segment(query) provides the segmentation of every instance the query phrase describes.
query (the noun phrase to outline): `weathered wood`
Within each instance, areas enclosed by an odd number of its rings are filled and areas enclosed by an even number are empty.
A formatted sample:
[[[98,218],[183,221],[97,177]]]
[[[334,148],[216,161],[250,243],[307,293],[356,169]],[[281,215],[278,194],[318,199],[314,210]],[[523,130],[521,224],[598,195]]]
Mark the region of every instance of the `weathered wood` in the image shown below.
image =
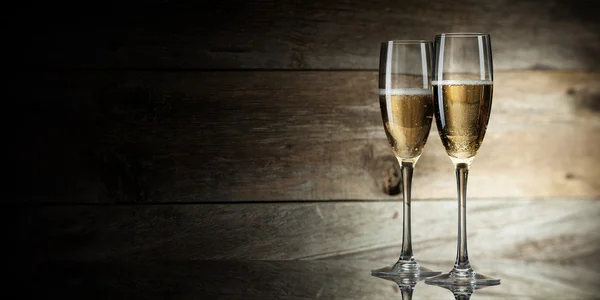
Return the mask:
[[[69,299],[163,299],[167,298],[188,299],[384,299],[395,300],[402,299],[399,286],[395,282],[371,276],[369,271],[378,263],[361,261],[187,261],[183,262],[146,262],[142,263],[122,262],[100,263],[49,263],[38,266],[22,277],[18,277],[25,288],[20,290],[20,296],[58,296]],[[589,266],[558,266],[545,263],[526,263],[522,261],[486,260],[477,265],[483,272],[501,278],[501,285],[476,290],[471,299],[555,299],[558,295],[562,299],[598,299],[600,288],[597,283],[600,279],[600,271]],[[429,285],[421,281],[414,286],[413,299],[453,299],[452,294],[443,288]],[[431,264],[438,269],[448,270],[449,265]]]
[[[391,263],[398,258],[401,244],[402,220],[401,202],[314,202],[308,203],[219,204],[69,206],[16,208],[4,209],[3,219],[16,228],[7,239],[14,241],[9,245],[19,245],[18,254],[34,261],[53,259],[78,261],[137,260],[240,259],[265,260],[321,259],[374,260]],[[571,199],[539,201],[494,199],[490,200],[471,201],[468,206],[469,255],[476,265],[479,260],[508,259],[562,263],[588,264],[600,261],[600,201]],[[437,261],[452,265],[456,254],[456,200],[414,202],[412,223],[414,250],[417,258],[426,261]]]
[[[17,138],[16,192],[29,202],[114,202],[118,203],[359,199],[389,199],[388,193],[398,182],[397,163],[385,138],[377,98],[376,72],[158,72],[20,73],[20,81],[36,87],[19,101],[24,126]],[[600,85],[600,73],[564,72],[497,72],[491,121],[484,143],[472,166],[469,194],[472,198],[515,197],[600,197]],[[453,168],[444,151],[434,125],[428,143],[415,171],[413,197],[417,199],[452,199],[456,194]]]
[[[32,68],[107,68],[234,69],[242,68],[295,69],[377,69],[380,42],[392,39],[433,39],[436,33],[463,31],[490,32],[492,37],[496,70],[521,69],[569,69],[600,70],[600,61],[596,55],[600,50],[600,24],[595,14],[595,2],[584,0],[569,1],[505,0],[484,2],[473,0],[439,0],[433,3],[415,0],[387,0],[369,1],[347,0],[312,1],[274,0],[252,1],[229,0],[216,2],[194,1],[158,1],[154,3],[131,1],[89,3],[79,9],[70,1],[66,3],[54,2],[50,5],[26,6],[20,14],[12,9],[7,24],[18,24],[26,19],[31,26],[18,28],[7,27],[6,34],[14,36],[5,51],[16,50],[9,62]]]

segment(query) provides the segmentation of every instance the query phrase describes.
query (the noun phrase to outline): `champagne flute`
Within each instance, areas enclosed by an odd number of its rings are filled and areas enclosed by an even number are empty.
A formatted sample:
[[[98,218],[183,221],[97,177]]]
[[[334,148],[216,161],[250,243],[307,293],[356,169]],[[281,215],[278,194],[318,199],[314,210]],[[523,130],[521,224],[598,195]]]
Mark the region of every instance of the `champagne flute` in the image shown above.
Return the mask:
[[[456,172],[458,196],[458,222],[457,255],[454,267],[449,273],[426,279],[426,283],[436,285],[497,285],[501,281],[476,272],[470,266],[467,251],[466,216],[466,201],[467,179],[469,167],[482,143],[490,115],[492,100],[493,78],[492,55],[490,35],[482,33],[446,33],[435,36],[435,60],[432,84],[433,88],[435,116],[438,132],[447,153],[456,168]]]
[[[411,187],[413,168],[421,155],[429,135],[433,116],[433,106],[431,86],[431,64],[432,42],[420,40],[389,41],[382,43],[380,55],[379,80],[379,93],[380,105],[384,128],[389,143],[401,167],[403,199],[403,233],[401,254],[399,259],[394,265],[371,271],[374,276],[381,276],[426,277],[441,274],[421,266],[414,258],[411,237]]]

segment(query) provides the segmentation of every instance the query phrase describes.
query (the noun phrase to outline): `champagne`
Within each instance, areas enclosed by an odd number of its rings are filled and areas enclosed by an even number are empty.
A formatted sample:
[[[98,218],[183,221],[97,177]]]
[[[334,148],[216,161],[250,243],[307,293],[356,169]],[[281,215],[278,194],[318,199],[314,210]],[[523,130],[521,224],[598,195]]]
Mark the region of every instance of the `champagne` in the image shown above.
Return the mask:
[[[447,153],[451,158],[466,159],[474,157],[481,145],[486,131],[490,115],[492,100],[492,93],[493,85],[492,81],[464,80],[445,80],[443,81],[432,81],[433,89],[436,124],[443,144]]]
[[[433,106],[431,90],[427,89],[390,89],[392,90],[380,89],[380,103],[385,132],[393,151],[397,157],[404,161],[416,162],[422,153],[430,131],[433,114]]]

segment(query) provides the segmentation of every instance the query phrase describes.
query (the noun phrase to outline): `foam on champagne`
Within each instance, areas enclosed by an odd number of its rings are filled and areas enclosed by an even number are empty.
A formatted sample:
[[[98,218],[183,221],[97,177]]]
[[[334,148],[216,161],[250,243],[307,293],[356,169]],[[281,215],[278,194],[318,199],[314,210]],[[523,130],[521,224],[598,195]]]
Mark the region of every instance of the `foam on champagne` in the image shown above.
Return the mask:
[[[432,85],[492,85],[494,81],[488,80],[438,80],[440,81],[435,80],[437,81],[432,81]]]
[[[399,89],[379,89],[379,95],[387,96],[400,95],[427,95],[432,93],[433,92],[429,89],[415,88],[403,88]]]

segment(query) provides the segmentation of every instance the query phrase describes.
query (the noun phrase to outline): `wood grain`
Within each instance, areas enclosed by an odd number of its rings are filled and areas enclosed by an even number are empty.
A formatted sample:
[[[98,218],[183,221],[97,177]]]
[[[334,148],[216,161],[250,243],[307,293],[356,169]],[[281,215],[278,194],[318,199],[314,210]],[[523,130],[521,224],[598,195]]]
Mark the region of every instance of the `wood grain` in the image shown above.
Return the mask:
[[[384,135],[377,98],[376,72],[64,72],[60,73],[19,73],[19,80],[37,89],[17,88],[22,92],[16,113],[24,123],[14,141],[17,167],[12,192],[23,195],[21,203],[138,203],[161,202],[329,200],[334,199],[399,199],[389,195],[398,184],[398,166]],[[600,98],[599,72],[497,72],[492,115],[486,139],[471,169],[469,196],[473,198],[503,198],[600,197]],[[415,171],[413,193],[414,199],[453,199],[456,194],[453,168],[442,147],[434,125],[428,143]]]
[[[537,69],[600,70],[600,61],[596,55],[600,50],[600,22],[596,19],[594,1],[585,0],[567,1],[505,0],[484,2],[472,0],[455,1],[441,0],[431,3],[414,0],[384,0],[370,1],[348,0],[309,1],[277,0],[247,1],[229,0],[216,3],[192,1],[145,1],[93,2],[83,6],[64,1],[36,5],[34,9],[29,5],[7,15],[6,35],[11,38],[11,47],[6,47],[10,63],[30,68],[175,69],[333,69],[377,70],[380,41],[395,39],[433,39],[436,33],[462,31],[489,32],[492,37],[496,70]],[[18,26],[23,20],[29,20],[31,27]]]
[[[391,281],[371,276],[369,271],[378,263],[365,261],[179,261],[175,262],[140,262],[76,263],[55,262],[43,264],[23,277],[19,277],[24,288],[20,291],[22,296],[58,296],[70,299],[125,299],[163,299],[167,298],[188,299],[380,299],[396,300],[402,299],[400,289],[405,287]],[[501,278],[501,285],[476,290],[471,299],[553,299],[558,295],[563,299],[598,299],[600,271],[590,266],[558,266],[546,263],[525,263],[517,261],[494,260],[481,262],[478,266],[488,274]],[[452,294],[443,288],[429,285],[421,281],[414,286],[413,299],[453,299]],[[440,264],[430,264],[434,268],[446,270],[449,266]],[[9,289],[14,288],[21,285],[10,285]]]
[[[122,261],[229,259],[272,260],[319,259],[372,260],[392,263],[397,259],[401,247],[402,215],[400,202],[315,202],[305,203],[219,204],[69,206],[16,208],[4,209],[3,219],[16,228],[6,238],[12,242],[4,251],[14,251],[13,257],[26,257],[33,262],[51,260],[86,261]],[[543,201],[494,199],[490,200],[471,201],[468,206],[469,255],[475,265],[480,260],[511,259],[527,262],[539,261],[557,264],[587,264],[600,261],[600,201],[569,199]],[[457,204],[455,200],[438,201],[414,201],[412,222],[414,251],[418,260],[443,262],[450,267],[454,262],[456,247]]]
[[[186,73],[118,72],[22,73],[22,81],[35,86],[16,110],[27,123],[16,137],[18,147],[15,192],[23,195],[22,202],[83,203],[134,203],[165,202],[317,200],[340,199],[390,199],[389,193],[398,184],[398,166],[384,135],[376,94],[376,74],[372,72],[199,72]],[[598,73],[572,72],[498,72],[494,92],[494,103],[487,136],[471,170],[469,196],[473,198],[600,197],[600,90]],[[417,199],[453,199],[456,194],[453,168],[442,147],[434,125],[428,143],[415,171],[413,197]]]

